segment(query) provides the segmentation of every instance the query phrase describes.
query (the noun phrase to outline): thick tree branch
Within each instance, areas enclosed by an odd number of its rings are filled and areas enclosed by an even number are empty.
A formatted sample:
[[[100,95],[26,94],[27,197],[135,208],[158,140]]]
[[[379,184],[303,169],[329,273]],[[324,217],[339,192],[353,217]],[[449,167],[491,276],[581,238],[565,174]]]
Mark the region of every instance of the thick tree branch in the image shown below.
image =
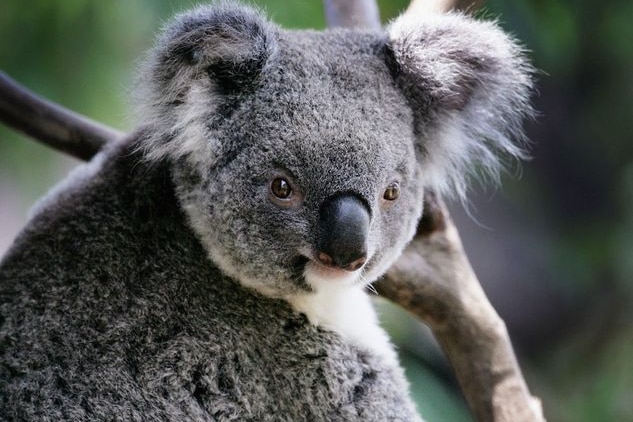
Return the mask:
[[[431,328],[450,361],[472,411],[479,421],[512,422],[543,421],[539,402],[530,396],[513,351],[505,325],[488,301],[466,256],[457,231],[443,203],[432,192],[425,195],[425,213],[418,227],[418,233],[403,255],[376,285],[378,292],[426,322]],[[105,143],[116,140],[121,134],[33,95],[0,72],[0,120],[9,125],[53,147],[82,159],[90,159]],[[363,27],[376,28],[380,26],[377,6],[374,0],[323,0],[329,26]],[[413,0],[407,12],[414,14],[460,9],[468,11],[475,11],[484,1]]]
[[[84,160],[88,160],[98,152],[106,143],[119,138],[123,134],[37,96],[8,77],[4,72],[0,72],[0,121],[56,149]]]
[[[400,305],[428,324],[447,356],[473,413],[479,421],[527,422],[544,420],[539,401],[531,397],[515,357],[505,325],[488,300],[465,254],[457,231],[443,203],[430,191],[425,197],[425,214],[418,227],[418,233],[401,257],[375,287],[380,295]]]

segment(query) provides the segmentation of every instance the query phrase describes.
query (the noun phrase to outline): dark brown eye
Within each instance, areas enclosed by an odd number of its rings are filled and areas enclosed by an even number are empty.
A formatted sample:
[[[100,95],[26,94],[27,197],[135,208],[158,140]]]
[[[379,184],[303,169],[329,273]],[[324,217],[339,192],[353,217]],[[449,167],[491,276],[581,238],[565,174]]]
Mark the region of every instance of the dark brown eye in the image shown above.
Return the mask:
[[[271,186],[271,191],[276,198],[283,199],[288,199],[292,193],[292,189],[288,181],[283,178],[279,177],[272,180]]]
[[[383,198],[386,200],[391,201],[395,200],[399,197],[400,191],[400,187],[398,182],[392,182],[386,189],[384,192]]]

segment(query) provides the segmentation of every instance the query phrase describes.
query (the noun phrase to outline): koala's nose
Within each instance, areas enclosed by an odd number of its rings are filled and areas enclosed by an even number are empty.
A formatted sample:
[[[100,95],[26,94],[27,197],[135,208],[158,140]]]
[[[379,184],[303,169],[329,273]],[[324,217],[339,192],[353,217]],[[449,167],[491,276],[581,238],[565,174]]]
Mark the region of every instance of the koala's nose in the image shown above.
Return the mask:
[[[320,210],[319,231],[317,247],[317,257],[322,264],[350,271],[354,271],[360,268],[365,262],[367,258],[367,243],[370,219],[369,209],[358,197],[351,195],[341,195],[329,198],[323,204]]]

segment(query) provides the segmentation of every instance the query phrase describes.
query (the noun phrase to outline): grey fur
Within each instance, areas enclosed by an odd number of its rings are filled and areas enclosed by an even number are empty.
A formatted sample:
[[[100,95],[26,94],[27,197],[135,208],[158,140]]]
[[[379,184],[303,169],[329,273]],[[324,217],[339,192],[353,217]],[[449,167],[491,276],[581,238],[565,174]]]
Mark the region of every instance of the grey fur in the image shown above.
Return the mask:
[[[0,413],[7,420],[93,420],[418,421],[401,368],[387,351],[302,316],[298,298],[312,298],[323,289],[307,268],[314,260],[319,208],[328,197],[349,193],[365,202],[371,214],[367,263],[346,281],[350,289],[377,279],[399,255],[412,236],[422,212],[422,195],[426,187],[463,189],[466,169],[480,163],[494,172],[498,165],[497,151],[521,155],[511,136],[520,136],[518,122],[527,112],[528,69],[517,47],[495,27],[453,14],[416,25],[396,20],[387,33],[337,29],[323,32],[282,30],[251,9],[223,3],[181,15],[165,30],[141,71],[140,118],[143,124],[134,136],[104,152],[96,164],[43,203],[0,264]],[[269,182],[278,175],[286,176],[302,199],[300,206],[284,209],[269,199]],[[398,180],[402,194],[391,204],[382,199],[384,189]]]

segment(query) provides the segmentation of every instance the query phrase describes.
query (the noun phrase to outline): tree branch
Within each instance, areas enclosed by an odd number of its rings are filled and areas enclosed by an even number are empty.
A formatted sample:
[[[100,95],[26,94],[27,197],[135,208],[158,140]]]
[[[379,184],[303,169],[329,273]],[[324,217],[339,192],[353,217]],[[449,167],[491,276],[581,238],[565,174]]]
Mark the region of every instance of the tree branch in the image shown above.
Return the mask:
[[[425,195],[425,211],[416,236],[401,257],[376,285],[378,292],[426,322],[431,328],[450,361],[472,411],[479,421],[512,422],[543,421],[543,417],[539,402],[530,395],[516,360],[505,325],[487,299],[465,254],[457,231],[442,201],[431,192]],[[0,73],[0,120],[9,125],[55,148],[85,160],[90,158],[106,143],[119,138],[122,134],[39,98]],[[378,9],[374,0],[323,0],[328,26],[380,28]],[[416,14],[445,11],[457,8],[475,11],[484,1],[413,0],[406,13]]]
[[[406,13],[419,15],[420,14],[424,14],[432,12],[447,12],[453,10],[460,10],[468,13],[472,13],[482,7],[486,0],[412,0],[407,9]]]
[[[415,238],[398,260],[375,286],[380,295],[398,304],[428,324],[447,356],[458,380],[471,410],[478,421],[528,422],[544,420],[539,401],[531,397],[515,357],[505,325],[486,297],[464,251],[457,231],[444,204],[434,193],[428,192],[425,196],[425,211]]]
[[[119,132],[39,97],[14,81],[3,72],[0,72],[0,121],[54,148],[83,160],[88,160],[98,152],[106,143],[122,137],[123,133]]]
[[[339,27],[379,29],[381,26],[378,7],[375,0],[323,0],[325,15],[328,27]]]

